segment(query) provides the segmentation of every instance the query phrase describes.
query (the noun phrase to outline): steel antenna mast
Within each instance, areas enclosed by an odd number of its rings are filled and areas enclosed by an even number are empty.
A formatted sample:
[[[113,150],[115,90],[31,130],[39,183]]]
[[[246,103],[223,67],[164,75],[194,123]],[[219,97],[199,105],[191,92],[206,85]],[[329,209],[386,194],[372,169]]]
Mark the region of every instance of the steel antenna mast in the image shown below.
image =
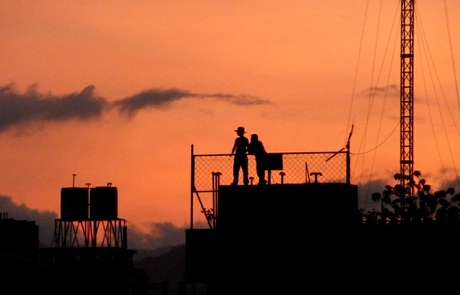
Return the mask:
[[[414,63],[414,0],[401,0],[401,35],[400,88],[400,176],[401,174],[400,183],[403,187],[408,187],[409,182],[413,181],[414,166],[414,146],[413,142],[414,130],[414,97],[413,93],[414,87],[413,77]],[[408,190],[408,197],[413,197],[413,185]]]

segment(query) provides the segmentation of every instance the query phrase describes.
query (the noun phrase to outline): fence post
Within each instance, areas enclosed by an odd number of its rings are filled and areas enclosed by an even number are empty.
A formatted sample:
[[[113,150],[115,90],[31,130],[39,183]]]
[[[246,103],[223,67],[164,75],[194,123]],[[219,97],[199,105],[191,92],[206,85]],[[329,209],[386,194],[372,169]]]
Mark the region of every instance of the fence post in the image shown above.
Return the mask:
[[[191,206],[190,211],[191,209],[190,216],[190,229],[193,229],[193,221],[194,223],[193,216],[193,210],[194,206],[193,203],[195,184],[195,177],[194,173],[195,169],[194,147],[193,143],[191,146],[191,196],[190,194],[191,199],[190,200]]]

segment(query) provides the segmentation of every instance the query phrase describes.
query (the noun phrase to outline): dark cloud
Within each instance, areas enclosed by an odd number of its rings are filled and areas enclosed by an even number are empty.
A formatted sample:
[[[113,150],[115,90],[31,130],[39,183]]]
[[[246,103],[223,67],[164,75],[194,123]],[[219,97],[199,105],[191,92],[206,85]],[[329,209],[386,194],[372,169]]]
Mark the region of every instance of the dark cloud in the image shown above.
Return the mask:
[[[256,105],[269,104],[270,102],[269,100],[252,96],[244,95],[237,95],[225,94],[215,93],[217,94],[207,95],[201,95],[198,97],[208,97],[215,98],[222,101],[226,101],[236,105]]]
[[[177,227],[170,222],[151,222],[149,225],[149,229],[147,233],[140,230],[136,226],[132,225],[128,226],[128,247],[136,250],[143,249],[155,249],[160,248],[166,246],[173,246],[183,244],[185,243],[185,232],[186,228]]]
[[[165,89],[156,88],[142,91],[129,97],[110,102],[105,98],[95,95],[95,85],[86,86],[82,91],[63,95],[44,94],[39,92],[34,84],[22,93],[16,90],[13,84],[0,86],[0,132],[25,125],[44,122],[55,122],[73,120],[83,120],[98,119],[107,111],[114,109],[123,114],[133,117],[141,110],[151,108],[157,109],[170,107],[173,102],[185,99],[212,99],[227,102],[235,105],[246,106],[268,104],[270,100],[247,95],[217,94],[201,94],[173,88]]]
[[[377,192],[381,193],[385,190],[385,186],[389,184],[393,186],[393,183],[387,183],[380,179],[372,180],[368,182],[359,185],[358,196],[358,209],[363,209],[365,212],[372,211],[372,209],[379,209],[381,203],[375,203],[371,198],[372,194]]]
[[[169,106],[172,102],[187,98],[196,96],[186,91],[175,89],[167,89],[163,90],[159,89],[151,89],[149,90],[145,90],[139,93],[135,94],[130,97],[115,101],[112,106],[116,108],[122,113],[128,114],[129,116],[133,116],[140,110],[146,108],[165,108]]]
[[[146,108],[162,108],[169,107],[171,103],[179,100],[193,98],[202,98],[200,99],[208,98],[228,102],[237,105],[257,105],[269,103],[269,100],[246,95],[218,94],[203,94],[193,93],[183,90],[173,88],[171,89],[164,89],[154,88],[156,89],[145,90],[132,96],[114,102],[113,106],[119,109],[120,112],[132,116],[136,114],[140,110]]]
[[[89,86],[85,88],[80,92],[60,96],[49,94],[42,94],[38,92],[35,86],[31,86],[24,93],[20,93],[15,90],[13,84],[0,86],[0,131],[4,131],[12,127],[38,122],[51,121],[65,121],[75,119],[86,120],[94,118],[99,118],[107,104],[107,100],[94,96],[94,86]]]
[[[372,96],[386,96],[384,95],[393,96],[399,96],[399,89],[397,85],[395,84],[391,84],[393,85],[390,85],[382,87],[371,87],[367,89],[366,88],[366,93],[367,93]]]

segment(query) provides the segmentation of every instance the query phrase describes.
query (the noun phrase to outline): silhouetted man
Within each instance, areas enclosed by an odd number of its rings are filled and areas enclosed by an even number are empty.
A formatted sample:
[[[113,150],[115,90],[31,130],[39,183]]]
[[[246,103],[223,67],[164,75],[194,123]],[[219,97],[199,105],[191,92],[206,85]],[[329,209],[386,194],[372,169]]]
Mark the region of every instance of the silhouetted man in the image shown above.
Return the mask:
[[[258,185],[262,185],[266,184],[265,175],[265,161],[267,153],[262,142],[258,139],[258,135],[257,134],[253,134],[252,133],[250,142],[248,148],[248,154],[251,154],[255,156],[256,164],[256,170],[259,180]]]
[[[241,167],[243,174],[243,179],[244,185],[248,185],[249,181],[248,172],[248,164],[247,149],[249,144],[249,140],[244,136],[245,131],[244,127],[238,127],[236,131],[238,136],[235,140],[230,157],[231,156],[234,155],[233,176],[234,176],[232,185],[238,185],[239,173]]]

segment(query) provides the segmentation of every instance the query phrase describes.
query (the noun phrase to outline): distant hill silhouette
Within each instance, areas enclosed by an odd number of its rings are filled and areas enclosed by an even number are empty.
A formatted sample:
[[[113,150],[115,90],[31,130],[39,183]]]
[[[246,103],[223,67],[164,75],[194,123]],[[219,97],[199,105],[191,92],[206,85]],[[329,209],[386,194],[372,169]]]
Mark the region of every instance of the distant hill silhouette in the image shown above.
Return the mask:
[[[165,246],[154,249],[153,250],[135,249],[136,253],[133,256],[133,261],[140,261],[147,257],[154,258],[158,257],[159,256],[170,252],[172,248],[180,246],[181,245],[176,245],[174,246]]]
[[[145,274],[149,277],[148,283],[154,284],[155,288],[159,288],[162,284],[168,283],[168,295],[179,295],[179,284],[184,280],[185,260],[185,244],[182,245],[180,245],[169,247],[164,247],[150,251],[137,250],[139,255],[133,263],[134,268],[145,270]],[[144,257],[139,260],[138,257]],[[146,255],[151,254],[151,257]]]

